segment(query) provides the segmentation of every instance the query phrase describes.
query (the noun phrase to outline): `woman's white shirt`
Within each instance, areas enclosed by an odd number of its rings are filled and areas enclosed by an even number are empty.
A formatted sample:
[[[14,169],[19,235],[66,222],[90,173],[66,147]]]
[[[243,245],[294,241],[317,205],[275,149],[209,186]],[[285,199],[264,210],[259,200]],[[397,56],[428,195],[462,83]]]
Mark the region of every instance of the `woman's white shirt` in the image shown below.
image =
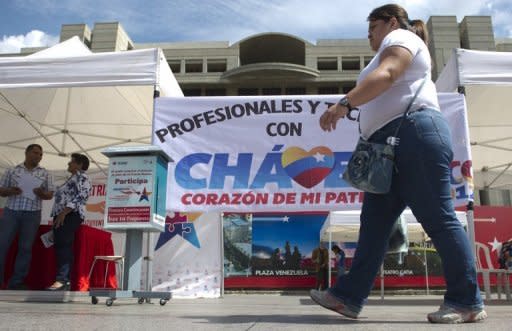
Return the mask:
[[[394,82],[390,88],[380,95],[369,102],[358,107],[360,110],[360,119],[361,137],[367,139],[376,131],[391,121],[403,115],[410,101],[420,87],[426,75],[428,79],[409,110],[414,110],[424,107],[439,109],[439,105],[435,85],[431,79],[431,59],[427,47],[421,38],[412,32],[404,29],[398,29],[389,33],[383,40],[376,54],[372,60],[362,71],[358,79],[358,85],[367,75],[378,67],[380,63],[380,55],[387,48],[393,46],[398,46],[406,48],[411,52],[413,59],[411,64],[402,75]]]

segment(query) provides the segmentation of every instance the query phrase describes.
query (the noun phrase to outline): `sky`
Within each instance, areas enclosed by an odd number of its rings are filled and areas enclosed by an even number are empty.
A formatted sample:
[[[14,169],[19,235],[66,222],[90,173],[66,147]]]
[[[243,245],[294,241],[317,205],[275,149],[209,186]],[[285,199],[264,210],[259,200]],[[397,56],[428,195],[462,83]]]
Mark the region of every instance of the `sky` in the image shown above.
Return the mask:
[[[386,3],[382,1],[364,0],[282,0],[278,1],[256,0],[102,0],[0,0],[0,53],[17,53],[21,47],[33,47],[50,46],[58,42],[62,24],[86,23],[92,31],[95,22],[119,21],[134,43],[197,41],[227,41],[231,44],[256,34],[270,32],[287,33],[314,43],[320,39],[367,38],[367,25],[366,18],[371,10]],[[421,19],[426,22],[431,15],[443,15],[456,16],[459,23],[466,15],[492,15],[495,38],[512,38],[512,0],[405,0],[394,2],[401,5],[408,11],[410,19]]]

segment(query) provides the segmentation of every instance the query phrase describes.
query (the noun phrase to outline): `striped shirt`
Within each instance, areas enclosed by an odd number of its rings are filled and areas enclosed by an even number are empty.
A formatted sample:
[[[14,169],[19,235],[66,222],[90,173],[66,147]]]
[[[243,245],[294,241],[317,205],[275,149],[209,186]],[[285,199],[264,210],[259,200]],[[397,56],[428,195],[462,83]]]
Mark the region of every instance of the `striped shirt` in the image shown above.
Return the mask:
[[[7,170],[2,177],[0,181],[0,187],[5,188],[14,187],[18,187],[18,180],[23,176],[28,174],[40,180],[41,182],[41,188],[45,191],[53,191],[53,179],[52,177],[45,168],[38,166],[31,170],[27,169],[23,163]],[[42,209],[42,201],[37,195],[35,199],[31,199],[21,194],[17,195],[8,196],[6,207],[12,210],[25,211],[38,211]]]

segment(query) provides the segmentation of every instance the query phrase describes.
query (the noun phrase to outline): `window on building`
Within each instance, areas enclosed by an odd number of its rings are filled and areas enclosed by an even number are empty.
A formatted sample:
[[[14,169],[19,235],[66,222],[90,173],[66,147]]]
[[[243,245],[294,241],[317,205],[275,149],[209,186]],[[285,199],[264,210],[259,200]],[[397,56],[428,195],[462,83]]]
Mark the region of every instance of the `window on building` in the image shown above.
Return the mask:
[[[214,88],[210,89],[205,89],[205,96],[226,96],[226,89],[222,88],[217,88],[213,89]]]
[[[339,88],[336,86],[328,86],[324,87],[319,87],[318,90],[318,94],[323,94],[321,95],[328,94],[339,94]]]
[[[281,95],[281,88],[277,88],[276,87],[272,88],[262,88],[262,95]]]
[[[355,87],[355,83],[354,81],[351,85],[343,86],[342,89],[342,94],[346,94]]]
[[[183,89],[184,96],[188,97],[189,96],[201,96],[201,89],[199,88],[192,88],[188,89]]]
[[[239,88],[238,91],[238,95],[241,96],[248,96],[259,95],[259,91],[258,88]]]
[[[300,87],[290,87],[285,89],[285,94],[288,95],[305,95],[306,93],[306,88]]]
[[[364,59],[364,66],[366,67],[370,62],[373,58],[373,56],[365,56]]]
[[[361,70],[360,65],[360,58],[357,56],[348,56],[346,57],[342,57],[342,70],[357,70],[357,71]]]
[[[202,65],[203,67],[203,61],[201,60],[197,60],[193,59],[195,60],[186,60],[185,63],[185,72],[188,73],[201,73],[203,70]]]
[[[321,57],[317,59],[317,69],[322,71],[327,70],[336,70],[338,69],[338,65],[337,58],[335,57]]]
[[[227,67],[227,60],[225,59],[208,59],[207,62],[207,72],[225,72]]]
[[[181,72],[181,61],[179,60],[169,60],[168,63],[171,69],[174,74],[177,74]]]

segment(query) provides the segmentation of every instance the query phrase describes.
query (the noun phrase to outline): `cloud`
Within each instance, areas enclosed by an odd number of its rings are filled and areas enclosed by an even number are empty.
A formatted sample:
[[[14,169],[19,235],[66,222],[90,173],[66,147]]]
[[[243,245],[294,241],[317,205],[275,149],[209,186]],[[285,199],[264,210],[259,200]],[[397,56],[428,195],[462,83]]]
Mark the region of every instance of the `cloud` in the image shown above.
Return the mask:
[[[5,36],[5,34],[0,42],[0,53],[19,53],[21,48],[28,47],[46,47],[51,46],[58,43],[59,37],[50,35],[38,30],[33,30],[25,35]]]
[[[93,23],[119,21],[135,43],[224,40],[232,42],[237,42],[255,34],[270,32],[287,33],[314,42],[319,39],[367,38],[367,26],[366,17],[372,9],[383,4],[381,0],[319,0],[312,2],[300,0],[282,0],[278,1],[262,0],[211,0],[207,1],[175,0],[153,0],[149,2],[142,2],[138,0],[90,0],[86,2],[79,0],[17,0],[14,7],[34,17],[45,18],[45,24],[74,23],[86,23],[93,29]],[[456,0],[446,1],[416,0],[399,0],[395,2],[403,6],[408,12],[411,18],[426,20],[433,15],[445,15],[456,16],[459,23],[465,16],[476,15],[492,15],[496,37],[512,37],[512,7],[509,0]],[[26,24],[35,24],[29,20]],[[44,30],[51,29],[37,27]]]
[[[484,10],[482,11],[484,15],[491,15],[493,18],[494,29],[494,33],[498,36],[512,38],[512,19],[511,15],[512,11],[512,3],[508,0],[493,0],[491,1],[486,1],[484,6]]]
[[[125,23],[128,30],[132,29],[134,38],[140,41],[141,35],[137,32],[153,30],[155,35],[173,35],[173,41],[224,40],[235,42],[254,34],[266,32],[284,32],[314,42],[319,39],[334,38],[366,38],[367,32],[366,17],[372,9],[382,5],[381,0],[358,0],[356,6],[348,0],[319,0],[312,2],[297,0],[282,0],[278,2],[265,0],[215,0],[199,3],[177,0],[166,2],[155,0],[159,5],[159,10],[150,22],[134,15],[136,23]],[[433,2],[429,0],[402,0],[396,2],[404,7],[412,19],[421,19],[426,22],[431,15],[445,15],[456,16],[459,23],[465,16],[478,15],[492,15],[495,33],[499,36],[509,36],[512,24],[510,0],[455,0],[439,2]]]

